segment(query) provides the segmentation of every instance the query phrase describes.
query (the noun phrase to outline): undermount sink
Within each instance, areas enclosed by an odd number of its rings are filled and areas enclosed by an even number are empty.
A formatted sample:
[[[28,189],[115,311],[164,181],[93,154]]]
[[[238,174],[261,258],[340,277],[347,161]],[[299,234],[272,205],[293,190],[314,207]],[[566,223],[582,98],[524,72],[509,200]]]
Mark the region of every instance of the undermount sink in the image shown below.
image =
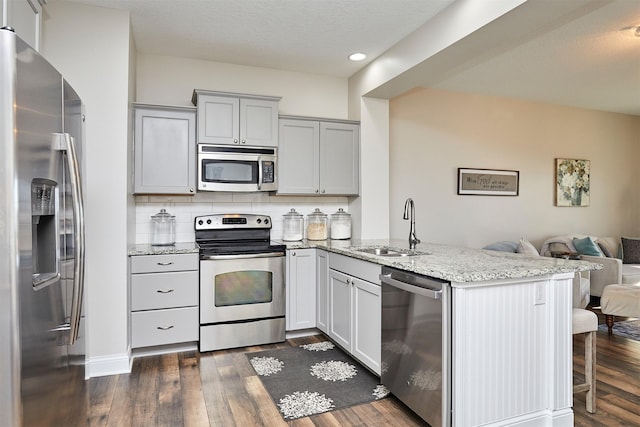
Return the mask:
[[[396,248],[386,247],[381,247],[359,248],[350,248],[354,251],[374,255],[388,257],[405,257],[412,256],[429,255],[425,252],[421,252],[413,250]]]

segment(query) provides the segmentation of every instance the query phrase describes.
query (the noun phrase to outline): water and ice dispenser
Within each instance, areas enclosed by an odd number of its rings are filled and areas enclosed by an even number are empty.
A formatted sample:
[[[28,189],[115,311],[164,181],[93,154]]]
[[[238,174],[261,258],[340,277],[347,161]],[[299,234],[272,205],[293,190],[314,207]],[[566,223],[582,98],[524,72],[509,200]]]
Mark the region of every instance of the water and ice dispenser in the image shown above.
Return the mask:
[[[37,178],[32,181],[31,188],[32,241],[33,265],[32,281],[34,288],[38,289],[53,283],[60,278],[60,245],[58,225],[58,202],[59,192],[57,182],[46,179]]]

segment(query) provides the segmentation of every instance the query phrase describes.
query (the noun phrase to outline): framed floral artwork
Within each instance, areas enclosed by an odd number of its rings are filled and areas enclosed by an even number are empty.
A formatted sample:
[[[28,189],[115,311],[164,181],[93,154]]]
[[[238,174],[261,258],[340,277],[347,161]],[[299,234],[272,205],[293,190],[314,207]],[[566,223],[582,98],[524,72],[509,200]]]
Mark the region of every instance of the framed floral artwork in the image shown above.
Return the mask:
[[[589,206],[590,200],[590,160],[568,159],[556,159],[556,206]]]

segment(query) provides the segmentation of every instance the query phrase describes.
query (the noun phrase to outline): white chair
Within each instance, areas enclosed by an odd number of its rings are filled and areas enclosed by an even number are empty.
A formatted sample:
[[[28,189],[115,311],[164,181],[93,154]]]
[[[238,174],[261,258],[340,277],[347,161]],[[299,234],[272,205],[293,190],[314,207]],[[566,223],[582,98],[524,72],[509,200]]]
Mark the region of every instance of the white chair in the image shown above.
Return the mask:
[[[589,293],[590,285],[588,275],[582,275],[577,272],[573,287],[573,301],[572,324],[572,335],[583,334],[585,337],[585,382],[580,384],[574,384],[573,389],[574,394],[581,392],[586,391],[586,409],[588,413],[596,413],[596,334],[598,327],[598,319],[595,313],[585,308],[589,299]]]
[[[613,332],[614,316],[632,317],[635,318],[640,317],[640,282],[632,285],[628,284],[611,284],[605,287],[601,299],[601,312],[606,315],[606,323],[608,327],[608,335],[612,336]]]

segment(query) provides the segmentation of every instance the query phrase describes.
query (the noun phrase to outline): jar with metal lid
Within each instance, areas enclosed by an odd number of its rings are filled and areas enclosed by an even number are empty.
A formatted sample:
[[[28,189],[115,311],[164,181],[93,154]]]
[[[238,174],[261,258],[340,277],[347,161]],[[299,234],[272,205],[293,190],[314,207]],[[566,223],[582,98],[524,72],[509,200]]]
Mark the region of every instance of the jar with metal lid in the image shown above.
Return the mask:
[[[307,240],[326,240],[328,236],[328,216],[321,212],[319,208],[316,208],[313,213],[307,215]]]
[[[298,241],[302,240],[303,236],[304,223],[304,219],[303,215],[296,212],[293,207],[288,213],[283,215],[283,241]]]
[[[339,240],[351,238],[351,215],[343,210],[343,208],[339,208],[338,211],[331,215],[330,220],[330,231],[331,239]]]
[[[151,216],[151,245],[158,246],[172,245],[175,244],[175,216],[169,214],[165,209],[161,209],[159,213]]]

